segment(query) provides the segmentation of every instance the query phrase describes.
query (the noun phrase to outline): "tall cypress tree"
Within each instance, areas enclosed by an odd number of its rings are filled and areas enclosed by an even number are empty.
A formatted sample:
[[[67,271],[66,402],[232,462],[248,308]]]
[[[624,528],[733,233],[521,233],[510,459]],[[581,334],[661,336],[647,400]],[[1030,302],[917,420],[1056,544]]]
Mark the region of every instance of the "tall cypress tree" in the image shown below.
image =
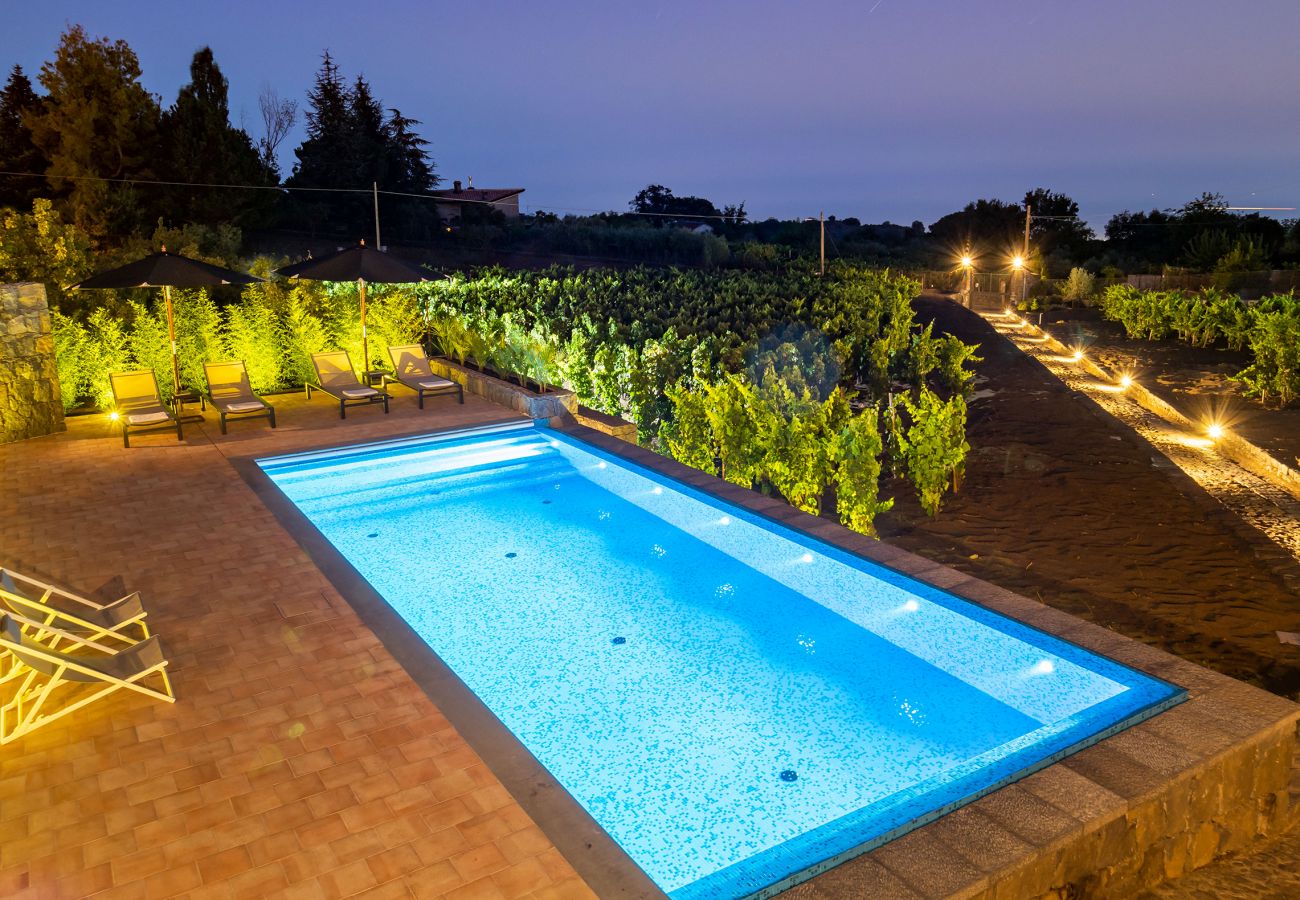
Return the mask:
[[[228,82],[215,62],[210,48],[204,47],[195,53],[191,65],[191,82],[180,89],[175,104],[163,114],[160,130],[168,180],[200,184],[233,184],[266,185],[275,183],[247,134],[229,123]],[[241,222],[257,211],[264,210],[269,197],[254,191],[227,191],[204,188],[189,189],[178,187],[169,192],[171,202],[167,215],[175,223],[194,222],[211,225],[230,222]]]
[[[19,65],[15,65],[0,95],[0,171],[43,174],[49,162],[35,143],[25,119],[40,113],[41,99],[33,89],[32,84]],[[45,191],[43,179],[0,176],[0,207],[9,206],[24,212],[30,211],[32,201]]]

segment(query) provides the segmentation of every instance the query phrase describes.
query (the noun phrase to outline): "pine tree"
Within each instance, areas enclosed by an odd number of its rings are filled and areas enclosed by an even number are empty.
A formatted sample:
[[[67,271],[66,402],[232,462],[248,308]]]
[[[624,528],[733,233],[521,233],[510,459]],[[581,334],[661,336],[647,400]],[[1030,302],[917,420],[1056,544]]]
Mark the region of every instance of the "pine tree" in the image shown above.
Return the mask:
[[[326,49],[312,89],[308,93],[308,107],[306,111],[307,136],[295,151],[298,161],[285,184],[289,187],[309,188],[316,187],[357,187],[350,164],[351,122],[349,92],[330,53]],[[286,216],[329,231],[346,230],[349,217],[342,198],[321,194],[291,195]]]
[[[49,163],[34,142],[31,131],[24,120],[40,113],[42,100],[34,91],[30,80],[19,65],[15,65],[0,95],[0,171],[31,173],[43,173]],[[0,207],[13,207],[21,212],[29,212],[34,199],[42,193],[44,186],[42,179],[0,176]]]
[[[74,25],[63,35],[54,60],[43,64],[39,80],[48,94],[38,113],[24,117],[36,145],[48,157],[47,180],[72,222],[99,241],[111,235],[119,238],[141,229],[158,207],[156,194],[147,197],[127,183],[89,180],[93,178],[150,180],[157,175],[153,165],[160,112],[156,98],[139,83],[141,72],[137,56],[123,40],[89,39],[82,27]]]
[[[309,97],[307,138],[296,150],[298,161],[287,187],[323,187],[367,191],[376,183],[381,190],[417,193],[429,190],[437,183],[425,140],[412,130],[419,123],[394,109],[386,120],[383,105],[362,75],[347,87],[327,50]],[[293,200],[294,214],[316,226],[351,237],[372,232],[372,202],[362,194],[331,194]],[[434,223],[427,201],[393,198],[383,200],[384,215],[399,233],[422,234]]]
[[[191,65],[191,82],[180,89],[175,104],[162,115],[161,130],[167,180],[199,184],[236,184],[267,185],[275,183],[246,132],[229,123],[228,82],[215,62],[210,48],[205,47],[195,53]],[[175,223],[198,223],[209,225],[238,222],[265,208],[268,198],[258,192],[176,188],[169,192],[170,202],[167,217]]]

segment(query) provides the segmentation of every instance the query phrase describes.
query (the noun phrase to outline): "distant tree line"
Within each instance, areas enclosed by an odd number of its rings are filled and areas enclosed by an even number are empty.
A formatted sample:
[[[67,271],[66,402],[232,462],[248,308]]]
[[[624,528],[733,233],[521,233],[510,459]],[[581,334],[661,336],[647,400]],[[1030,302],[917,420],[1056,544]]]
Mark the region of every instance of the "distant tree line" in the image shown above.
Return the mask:
[[[64,32],[52,59],[43,64],[35,82],[16,64],[0,92],[0,174],[0,191],[0,236],[10,247],[0,254],[0,278],[35,277],[42,272],[72,272],[84,254],[125,255],[171,239],[209,258],[232,261],[250,230],[272,233],[259,249],[274,250],[286,231],[336,241],[373,234],[372,198],[360,192],[379,187],[384,241],[434,247],[487,261],[512,253],[515,265],[546,265],[567,255],[608,263],[775,268],[819,253],[822,230],[815,219],[753,221],[743,202],[723,205],[652,182],[634,195],[625,211],[562,219],[544,211],[509,223],[492,208],[466,206],[454,234],[441,229],[430,200],[418,198],[440,182],[421,123],[384,104],[364,76],[345,77],[327,50],[302,105],[267,86],[258,97],[262,128],[257,136],[231,123],[227,79],[206,46],[193,55],[189,79],[169,106],[142,86],[140,62],[127,43],[89,36],[79,25]],[[1057,278],[1080,266],[1095,274],[1178,271],[1228,273],[1300,265],[1300,222],[1231,211],[1219,194],[1204,194],[1175,209],[1116,213],[1099,236],[1079,216],[1079,203],[1065,194],[1037,187],[1017,203],[982,197],[930,224],[864,223],[855,218],[826,218],[826,255],[905,269],[951,269],[957,256],[970,251],[981,271],[1001,271],[1022,245],[1026,206],[1032,211],[1030,269]],[[302,115],[307,129],[289,172],[280,171],[277,153]]]
[[[0,206],[28,213],[37,198],[53,199],[56,211],[100,249],[163,227],[191,226],[257,228],[288,224],[322,233],[354,236],[370,232],[370,199],[357,195],[278,191],[273,188],[352,188],[421,193],[438,185],[427,142],[416,130],[419,122],[383,105],[363,76],[347,83],[327,51],[306,102],[307,137],[295,152],[297,163],[282,181],[275,152],[295,123],[299,106],[267,89],[259,100],[265,132],[257,139],[230,122],[228,84],[209,47],[199,49],[190,64],[190,79],[169,107],[142,86],[140,62],[126,42],[91,37],[78,25],[63,33],[53,59],[43,64],[37,78],[42,94],[19,65],[13,66],[0,94],[0,172],[36,173],[44,178],[0,175]],[[387,206],[393,228],[410,238],[426,237],[438,225],[428,202],[395,200]]]

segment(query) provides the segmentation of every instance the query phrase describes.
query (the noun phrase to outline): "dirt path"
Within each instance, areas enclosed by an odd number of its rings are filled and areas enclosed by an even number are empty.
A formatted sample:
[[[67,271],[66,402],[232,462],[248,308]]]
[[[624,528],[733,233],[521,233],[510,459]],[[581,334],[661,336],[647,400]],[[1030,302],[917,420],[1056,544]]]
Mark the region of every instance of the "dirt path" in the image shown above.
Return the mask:
[[[1070,359],[1062,358],[1020,326],[1016,319],[997,314],[984,314],[984,318],[1002,335],[1008,338],[1023,352],[1037,360],[1071,389],[1087,395],[1109,414],[1132,429],[1217,500],[1300,561],[1300,501],[1285,490],[1241,467],[1215,451],[1212,441],[1200,434],[1190,434],[1133,402],[1112,384],[1099,382]],[[1123,365],[1111,371],[1125,371]]]
[[[976,315],[947,300],[927,297],[917,301],[918,318],[982,346],[976,397],[971,406],[969,437],[972,448],[963,489],[934,520],[921,513],[906,484],[893,485],[897,507],[878,521],[882,536],[898,545],[1236,677],[1295,698],[1300,692],[1300,647],[1279,644],[1275,631],[1300,631],[1299,565],[1288,555],[1205,492],[1134,431],[1061,382]]]

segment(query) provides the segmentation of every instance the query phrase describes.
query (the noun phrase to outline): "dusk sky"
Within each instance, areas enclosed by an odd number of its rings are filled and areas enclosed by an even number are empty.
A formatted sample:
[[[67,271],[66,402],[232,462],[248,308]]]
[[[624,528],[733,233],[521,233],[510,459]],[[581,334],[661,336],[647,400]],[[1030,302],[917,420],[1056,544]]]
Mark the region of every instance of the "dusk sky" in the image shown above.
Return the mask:
[[[257,91],[264,83],[302,101],[327,47],[349,78],[363,72],[384,102],[421,121],[442,179],[473,177],[476,187],[524,187],[523,208],[570,212],[622,209],[639,189],[652,181],[723,204],[744,202],[753,218],[826,214],[926,224],[980,196],[1019,201],[1028,188],[1043,186],[1072,195],[1095,226],[1122,208],[1173,207],[1208,189],[1241,206],[1300,206],[1300,3],[1295,0],[983,0],[861,0],[857,2],[548,2],[544,3],[322,2],[299,4],[229,0],[220,3],[102,2],[19,3],[1,2],[0,65],[19,63],[35,78],[66,24],[81,23],[91,35],[125,39],[140,56],[145,86],[171,104],[195,50],[208,43],[230,81],[232,117],[258,137]],[[287,171],[302,125],[281,150]]]

